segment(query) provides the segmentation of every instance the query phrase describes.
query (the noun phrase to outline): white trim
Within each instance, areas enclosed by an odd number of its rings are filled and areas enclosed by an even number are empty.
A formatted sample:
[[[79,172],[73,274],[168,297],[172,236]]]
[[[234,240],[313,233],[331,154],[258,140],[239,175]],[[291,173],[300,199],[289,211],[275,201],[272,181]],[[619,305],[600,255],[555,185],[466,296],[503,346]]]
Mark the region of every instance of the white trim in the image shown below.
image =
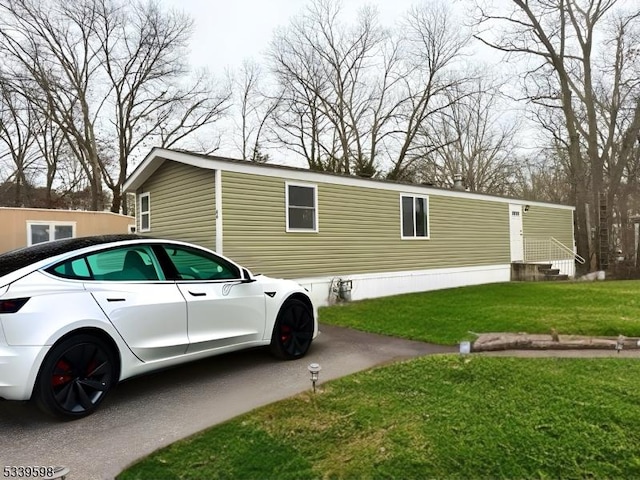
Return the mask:
[[[151,229],[151,213],[150,196],[150,192],[141,193],[138,197],[139,202],[138,203],[138,208],[139,216],[138,214],[139,222],[139,232],[149,232]],[[145,213],[142,209],[142,199],[146,197],[148,200],[148,211],[145,212],[148,217],[148,228],[143,228],[142,220]]]
[[[318,195],[318,189],[317,185],[285,181],[285,231],[288,233],[318,233],[319,231]],[[314,229],[302,228],[289,228],[289,186],[308,188],[313,189],[314,201]]]
[[[31,246],[35,244],[32,242],[31,227],[35,225],[44,225],[49,227],[49,241],[57,240],[55,237],[55,226],[72,226],[72,237],[64,237],[67,238],[76,238],[76,221],[58,221],[36,220],[26,220],[27,246]]]
[[[511,277],[511,264],[499,264],[497,265],[473,266],[422,270],[346,275],[331,277],[326,276],[321,277],[298,278],[294,280],[307,289],[315,304],[319,306],[325,306],[335,302],[335,295],[330,290],[339,279],[352,281],[351,297],[352,301],[386,296],[483,284],[509,282]]]
[[[165,160],[170,160],[208,170],[219,170],[241,173],[246,173],[271,177],[284,178],[294,182],[321,183],[339,185],[354,186],[422,195],[435,195],[445,197],[452,197],[483,200],[501,203],[513,203],[523,205],[550,207],[562,209],[575,210],[572,206],[500,197],[484,194],[416,185],[396,183],[390,181],[318,172],[299,168],[258,164],[250,162],[188,153],[158,148],[154,148],[128,178],[123,187],[123,191],[134,191],[142,186],[145,180],[156,171]]]
[[[216,168],[214,180],[215,198],[215,249],[218,254],[223,254],[223,206],[222,183],[222,171]]]
[[[429,197],[425,195],[420,195],[405,193],[400,193],[399,197],[400,209],[400,238],[403,240],[429,240],[431,231],[430,212],[430,208]],[[415,235],[416,230],[415,213],[415,198],[420,198],[426,201],[426,220],[427,236],[419,236]],[[403,222],[404,220],[402,198],[404,197],[413,198],[413,211],[414,213],[413,218],[414,236],[404,236],[404,227]]]

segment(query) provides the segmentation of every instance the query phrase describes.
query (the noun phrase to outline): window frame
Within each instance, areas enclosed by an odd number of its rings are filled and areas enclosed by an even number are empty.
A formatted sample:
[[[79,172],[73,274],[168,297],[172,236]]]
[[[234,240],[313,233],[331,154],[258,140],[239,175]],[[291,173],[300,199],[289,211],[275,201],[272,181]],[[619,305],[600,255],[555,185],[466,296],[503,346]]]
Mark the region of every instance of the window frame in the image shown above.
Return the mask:
[[[31,246],[56,240],[59,240],[55,238],[55,226],[72,226],[72,236],[63,238],[76,238],[76,226],[77,222],[73,221],[57,221],[35,220],[28,220],[26,223],[27,246]],[[33,243],[32,238],[31,227],[35,225],[44,225],[49,227],[49,240],[42,242]]]
[[[399,199],[400,219],[400,235],[402,240],[429,240],[431,237],[430,208],[429,196],[411,193],[400,193]],[[424,200],[424,209],[426,226],[426,235],[420,236],[416,235],[417,230],[415,210],[415,205],[416,199],[420,199]],[[414,234],[411,236],[406,236],[404,233],[404,215],[403,198],[412,198],[412,208],[413,230]]]
[[[285,231],[288,233],[318,233],[319,231],[318,193],[318,186],[315,184],[292,182],[285,182]],[[290,221],[289,210],[291,207],[289,199],[289,187],[294,187],[309,188],[313,190],[314,202],[313,211],[314,209],[314,228],[294,228],[290,227]],[[309,209],[310,207],[295,206],[294,204],[293,208],[304,208]]]
[[[138,204],[139,210],[139,232],[149,232],[151,229],[151,211],[150,196],[150,192],[147,192],[139,194],[139,206]],[[147,198],[148,210],[143,210],[142,208],[143,198]],[[143,218],[146,214],[148,226],[147,228],[143,228]]]

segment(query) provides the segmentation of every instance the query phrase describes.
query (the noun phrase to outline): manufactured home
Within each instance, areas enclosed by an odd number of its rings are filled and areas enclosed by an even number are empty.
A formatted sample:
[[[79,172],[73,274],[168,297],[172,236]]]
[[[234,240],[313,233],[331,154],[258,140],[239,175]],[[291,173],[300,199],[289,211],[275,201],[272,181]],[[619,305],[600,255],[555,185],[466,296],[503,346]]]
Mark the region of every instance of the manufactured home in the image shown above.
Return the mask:
[[[47,241],[93,235],[98,235],[116,233],[128,233],[134,229],[135,223],[135,217],[106,212],[29,208],[0,207],[0,253]]]
[[[527,262],[550,263],[567,275],[574,275],[573,207],[402,183],[316,172],[299,168],[261,164],[166,149],[153,149],[127,180],[124,189],[136,194],[137,230],[141,234],[193,242],[217,251],[258,273],[297,280],[308,289],[319,306],[329,303],[338,296],[356,299],[511,280],[511,264]]]

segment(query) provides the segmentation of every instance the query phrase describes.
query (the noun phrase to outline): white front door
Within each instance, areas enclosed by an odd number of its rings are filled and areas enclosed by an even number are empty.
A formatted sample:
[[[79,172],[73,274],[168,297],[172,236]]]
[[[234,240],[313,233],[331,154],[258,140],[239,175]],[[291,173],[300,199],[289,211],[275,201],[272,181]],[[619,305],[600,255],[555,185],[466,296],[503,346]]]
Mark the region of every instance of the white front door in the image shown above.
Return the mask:
[[[522,205],[509,204],[510,220],[510,242],[511,262],[520,262],[524,261],[524,245],[523,232],[522,209]]]

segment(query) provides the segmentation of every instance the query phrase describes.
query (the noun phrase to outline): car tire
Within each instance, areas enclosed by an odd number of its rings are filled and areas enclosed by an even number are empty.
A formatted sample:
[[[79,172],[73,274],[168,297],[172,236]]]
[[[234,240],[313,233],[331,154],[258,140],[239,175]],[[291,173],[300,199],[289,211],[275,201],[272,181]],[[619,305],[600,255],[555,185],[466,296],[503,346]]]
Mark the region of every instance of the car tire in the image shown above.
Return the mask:
[[[314,330],[314,321],[312,312],[306,304],[300,300],[294,298],[286,301],[281,308],[278,314],[273,330],[270,347],[272,352],[276,357],[287,360],[297,359],[302,357],[307,353],[312,341]]]
[[[93,335],[81,334],[67,338],[54,345],[43,361],[36,383],[34,395],[36,404],[46,413],[68,420],[82,418],[94,412],[107,395],[116,382],[115,354],[110,346],[103,340]]]

